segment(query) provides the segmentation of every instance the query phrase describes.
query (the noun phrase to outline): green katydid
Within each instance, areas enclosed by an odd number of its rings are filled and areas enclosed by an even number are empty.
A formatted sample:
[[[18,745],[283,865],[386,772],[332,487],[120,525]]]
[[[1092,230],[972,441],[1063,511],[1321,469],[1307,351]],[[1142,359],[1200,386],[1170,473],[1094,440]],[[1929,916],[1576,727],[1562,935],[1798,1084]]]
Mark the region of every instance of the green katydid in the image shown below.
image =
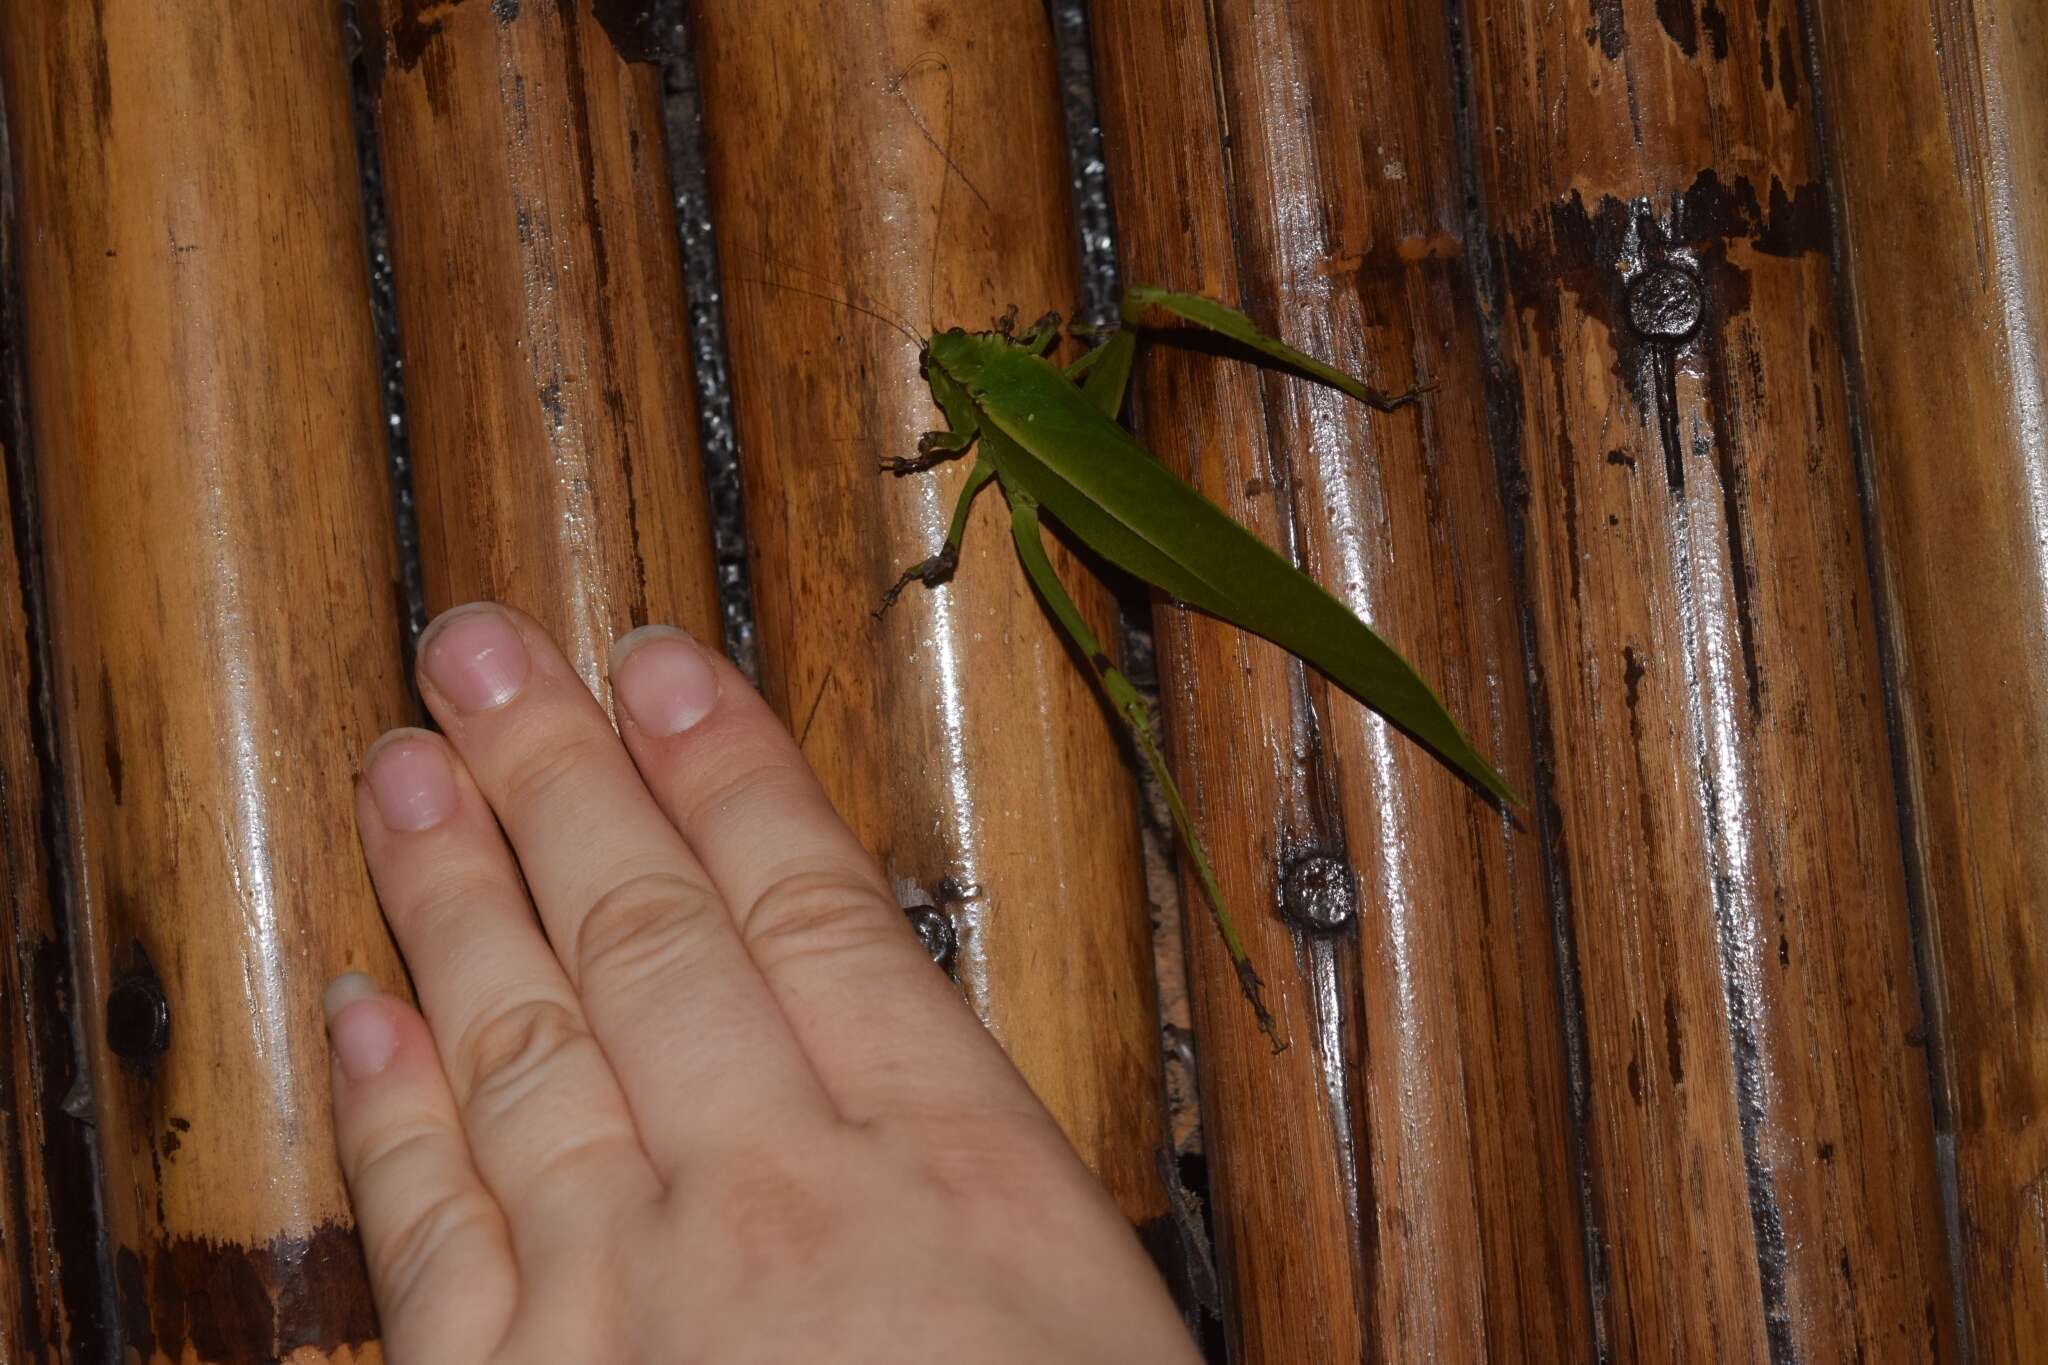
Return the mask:
[[[1494,798],[1515,804],[1513,791],[1467,739],[1428,684],[1406,660],[1331,594],[1149,455],[1116,421],[1135,354],[1137,328],[1153,308],[1231,339],[1383,411],[1398,410],[1418,394],[1386,395],[1264,334],[1244,314],[1200,295],[1136,286],[1124,296],[1123,328],[1063,371],[1046,357],[1059,332],[1053,315],[1018,336],[1005,318],[990,332],[942,331],[922,340],[921,369],[948,427],[922,437],[916,457],[888,460],[883,468],[904,475],[976,452],[941,551],[905,572],[884,599],[884,609],[913,580],[935,588],[953,573],[973,498],[992,481],[1000,484],[1011,511],[1013,537],[1025,572],[1053,616],[1094,671],[1160,785],[1246,996],[1270,1038],[1275,1026],[1199,835],[1155,741],[1146,702],[1106,654],[1052,568],[1042,540],[1041,515],[1050,516],[1099,556],[1191,606],[1270,639],[1314,666]]]

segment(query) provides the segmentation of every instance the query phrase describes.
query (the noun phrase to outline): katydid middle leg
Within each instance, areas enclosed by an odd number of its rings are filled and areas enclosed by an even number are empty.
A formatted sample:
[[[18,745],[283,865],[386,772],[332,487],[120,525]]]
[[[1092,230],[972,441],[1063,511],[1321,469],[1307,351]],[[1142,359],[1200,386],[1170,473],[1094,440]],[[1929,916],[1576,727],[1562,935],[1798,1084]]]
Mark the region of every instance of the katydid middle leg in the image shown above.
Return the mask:
[[[1122,408],[1135,353],[1136,329],[1127,327],[1114,333],[1105,341],[1082,356],[1064,371],[1066,377],[1077,382],[1083,393],[1098,410],[1114,422]]]
[[[1045,355],[1057,341],[1061,320],[1060,315],[1054,311],[1049,311],[1036,321],[1018,340],[1017,344],[1037,355]]]

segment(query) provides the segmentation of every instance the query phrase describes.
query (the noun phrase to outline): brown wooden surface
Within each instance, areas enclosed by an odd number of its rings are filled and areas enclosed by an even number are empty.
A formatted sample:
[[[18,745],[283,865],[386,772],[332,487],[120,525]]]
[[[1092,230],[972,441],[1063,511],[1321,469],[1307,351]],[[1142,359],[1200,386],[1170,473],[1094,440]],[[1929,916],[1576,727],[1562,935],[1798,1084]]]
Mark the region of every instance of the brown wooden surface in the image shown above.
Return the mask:
[[[129,1361],[377,1359],[373,1316],[332,1150],[320,988],[352,967],[402,987],[345,813],[352,769],[377,730],[407,714],[360,200],[340,28],[330,3],[288,0],[256,6],[112,0],[90,6],[14,0],[0,6],[0,41],[19,198],[27,365],[50,580],[61,759],[86,969],[81,986],[121,1331]],[[150,1027],[160,998],[168,1034]]]
[[[2048,743],[2048,499],[2043,498],[2048,446],[2048,9],[2029,0],[1823,2],[1814,5],[1866,453],[1878,529],[1880,582],[1893,632],[1914,877],[1938,1022],[1936,1108],[1959,1199],[1954,1215],[1963,1333],[1978,1362],[2036,1361],[2048,1353],[2048,994],[2048,924],[2041,901],[2048,865],[2041,756]]]
[[[788,719],[843,813],[910,898],[941,899],[957,888],[958,972],[969,997],[1134,1222],[1162,1219],[1160,1063],[1133,787],[1116,728],[1034,598],[1015,560],[1000,496],[985,492],[952,584],[932,592],[914,585],[883,621],[870,615],[901,568],[938,550],[965,463],[904,480],[877,473],[880,457],[907,453],[939,417],[918,374],[918,342],[829,295],[900,316],[908,327],[981,326],[1014,302],[1027,318],[1077,298],[1046,14],[1037,0],[1004,0],[958,8],[895,0],[845,4],[712,0],[695,8],[715,212],[724,275],[765,693]],[[1079,595],[1106,618],[1102,594]]]
[[[73,1036],[74,988],[69,943],[51,872],[59,856],[51,801],[57,796],[47,730],[40,723],[47,704],[47,657],[32,630],[31,596],[35,591],[33,473],[26,464],[19,360],[9,304],[0,301],[0,458],[4,458],[9,515],[0,525],[0,756],[0,931],[5,937],[0,957],[0,1287],[0,1362],[99,1362],[107,1352],[88,1127],[64,1108],[78,1071]],[[16,278],[11,193],[0,192],[0,285],[10,295]]]
[[[1555,941],[1538,846],[1413,745],[1279,650],[1212,619],[1166,604],[1158,615],[1164,695],[1177,770],[1293,1046],[1276,1058],[1258,1033],[1194,884],[1185,886],[1211,1190],[1226,1267],[1233,1359],[1248,1361],[1589,1359],[1591,1322],[1568,1109]],[[1442,386],[1425,407],[1379,416],[1335,393],[1224,357],[1156,345],[1140,357],[1135,407],[1141,434],[1158,456],[1299,561],[1410,654],[1520,789],[1532,789],[1527,701],[1507,521],[1486,436],[1484,366],[1468,274],[1446,36],[1441,20],[1404,18],[1401,5],[1102,0],[1094,6],[1098,77],[1125,276],[1241,303],[1267,328],[1394,391],[1425,378]],[[1306,928],[1285,911],[1318,856],[1342,861],[1356,877],[1358,916],[1335,933]]]
[[[683,316],[679,247],[663,151],[658,72],[635,57],[641,35],[611,16],[620,5],[431,6],[386,0],[368,40],[385,181],[429,609],[487,597],[517,604],[547,625],[594,688],[613,638],[650,621],[677,623],[716,643],[720,629]]]
[[[1157,619],[1173,755],[1293,1047],[1267,1051],[1194,895],[1187,901],[1211,1192],[1234,1360],[2032,1360],[2048,1337],[2048,1024],[2037,753],[2048,741],[2048,411],[2041,366],[2048,265],[2048,12],[2015,0],[1724,5],[1691,1],[1094,0],[1101,100],[1128,279],[1203,290],[1388,387],[1434,381],[1422,408],[1386,416],[1228,356],[1157,346],[1141,360],[1135,410],[1150,445],[1350,601],[1413,657],[1532,805],[1506,820],[1326,683],[1259,641],[1162,603]],[[12,515],[0,529],[0,874],[7,877],[0,1005],[0,1358],[146,1361],[375,1360],[374,1324],[329,1142],[318,987],[352,966],[400,984],[344,815],[349,774],[370,737],[409,717],[340,23],[327,3],[0,0],[18,266],[28,403],[0,402]],[[696,10],[766,690],[906,898],[949,904],[962,986],[1155,1248],[1171,1248],[1147,916],[1124,742],[1026,586],[991,489],[953,584],[868,615],[899,568],[936,549],[965,465],[895,481],[874,468],[936,422],[910,341],[867,308],[923,330],[1076,301],[1054,85],[1040,4],[700,0]],[[648,619],[718,633],[657,86],[642,5],[373,2],[367,8],[431,605],[505,596],[546,620],[594,682],[612,635]],[[91,1164],[71,1117],[68,1007],[87,1036],[115,1321],[100,1323]],[[1358,878],[1353,922],[1311,930],[1289,911],[1321,857]],[[69,878],[84,978],[72,988],[58,918]],[[51,641],[32,639],[39,503]],[[1065,557],[1061,568],[1105,629],[1109,603]]]
[[[1955,1357],[1924,1048],[1841,361],[1826,212],[1799,21],[1791,5],[1721,6],[1602,0],[1569,24],[1540,0],[1469,0],[1464,7],[1479,193],[1499,300],[1496,443],[1518,497],[1538,701],[1539,819],[1555,859],[1549,876],[1575,948],[1571,966],[1583,1004],[1581,1109],[1603,1344],[1618,1359],[1820,1360]],[[1685,300],[1704,298],[1698,336],[1685,339]]]

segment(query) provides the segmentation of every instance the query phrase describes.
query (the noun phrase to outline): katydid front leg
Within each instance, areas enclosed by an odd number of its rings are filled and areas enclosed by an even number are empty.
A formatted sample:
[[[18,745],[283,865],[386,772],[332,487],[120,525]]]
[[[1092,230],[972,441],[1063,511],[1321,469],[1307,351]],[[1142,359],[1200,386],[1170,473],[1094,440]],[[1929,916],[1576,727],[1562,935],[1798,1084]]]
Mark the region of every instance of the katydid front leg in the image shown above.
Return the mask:
[[[1007,489],[1012,515],[1012,533],[1023,568],[1055,618],[1083,656],[1131,732],[1135,744],[1162,789],[1178,833],[1192,863],[1245,996],[1277,1054],[1288,1046],[1262,999],[1262,984],[1234,924],[1205,848],[1153,734],[1151,712],[1141,695],[1110,659],[1055,572],[1044,549],[1038,507],[1027,496]]]
[[[957,567],[960,546],[974,497],[997,475],[994,464],[984,456],[979,458],[971,470],[954,507],[946,538],[939,552],[905,570],[886,592],[880,605],[873,614],[878,621],[896,601],[904,589],[915,580],[930,589],[950,579]]]
[[[969,451],[981,434],[970,399],[942,375],[926,375],[950,424],[947,429],[927,432],[920,438],[916,458],[893,457],[882,462],[882,470],[899,475],[922,472]],[[905,570],[888,590],[874,615],[879,619],[913,581],[932,589],[950,578],[957,567],[960,545],[973,499],[997,472],[985,455],[977,460],[957,501],[948,533],[940,552]],[[1126,329],[1085,355],[1066,371],[1070,377],[1088,376],[1081,386],[1113,418],[1120,407],[1132,362],[1134,334]],[[1059,314],[1048,311],[1016,345],[1041,355],[1057,341]]]
[[[977,459],[956,502],[946,539],[938,553],[906,569],[886,592],[874,615],[879,621],[913,580],[931,588],[948,580],[957,567],[960,545],[974,497],[996,476],[995,466],[984,451]],[[963,453],[974,444],[981,431],[972,400],[944,372],[931,366],[927,355],[924,372],[932,393],[948,422],[946,430],[926,433],[919,441],[921,459],[929,447],[949,452],[940,459]],[[917,461],[902,461],[906,465],[917,465]]]

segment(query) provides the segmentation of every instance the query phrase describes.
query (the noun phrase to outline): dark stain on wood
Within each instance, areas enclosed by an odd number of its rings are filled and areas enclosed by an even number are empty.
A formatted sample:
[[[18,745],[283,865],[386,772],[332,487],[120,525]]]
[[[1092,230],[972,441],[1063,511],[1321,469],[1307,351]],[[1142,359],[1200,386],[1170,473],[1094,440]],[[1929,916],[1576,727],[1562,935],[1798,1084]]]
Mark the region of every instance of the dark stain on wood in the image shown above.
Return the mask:
[[[1706,0],[1704,6],[1696,6],[1695,0],[1656,0],[1656,13],[1661,27],[1689,60],[1699,56],[1702,32],[1707,37],[1707,52],[1716,61],[1725,61],[1728,53],[1727,16],[1715,0]],[[1759,7],[1764,14],[1768,12],[1768,0]]]
[[[1664,1016],[1668,1067],[1671,1081],[1674,1087],[1683,1083],[1684,1079],[1682,1036],[1675,994],[1667,990],[1664,1001]]]
[[[328,1221],[305,1236],[283,1235],[254,1247],[183,1236],[141,1252],[124,1245],[115,1252],[115,1274],[126,1344],[148,1360],[160,1355],[175,1361],[189,1351],[216,1365],[271,1365],[308,1346],[324,1353],[360,1346],[376,1337],[377,1326],[362,1249],[351,1227]]]
[[[102,140],[106,139],[111,126],[112,84],[104,33],[104,0],[91,0],[90,16],[94,37],[91,55],[89,59],[92,101],[96,124]]]
[[[117,707],[111,680],[104,667],[100,673],[100,695],[103,732],[103,762],[109,784],[110,794],[116,806],[123,805],[124,783],[124,766],[118,740],[119,731]]]
[[[1627,39],[1624,14],[1624,0],[1588,0],[1593,26],[1588,34],[1589,40],[1597,41],[1604,56],[1611,61],[1619,59],[1627,48]]]
[[[359,0],[364,37],[362,54],[373,93],[380,88],[387,62],[406,72],[418,68],[434,46],[448,17],[465,0]],[[502,0],[493,0],[493,13],[503,20]],[[441,86],[430,66],[428,72],[430,89]]]
[[[1660,24],[1666,33],[1688,59],[1697,56],[1699,32],[1698,15],[1691,0],[1657,0],[1656,13]]]
[[[1728,33],[1728,23],[1726,12],[1713,0],[1707,0],[1701,11],[1702,27],[1708,36],[1710,52],[1716,61],[1725,61],[1729,52]]]
[[[679,26],[671,3],[652,3],[648,0],[591,0],[590,9],[621,59],[630,63],[663,61],[674,54]],[[577,0],[561,0],[565,22],[571,22]]]

